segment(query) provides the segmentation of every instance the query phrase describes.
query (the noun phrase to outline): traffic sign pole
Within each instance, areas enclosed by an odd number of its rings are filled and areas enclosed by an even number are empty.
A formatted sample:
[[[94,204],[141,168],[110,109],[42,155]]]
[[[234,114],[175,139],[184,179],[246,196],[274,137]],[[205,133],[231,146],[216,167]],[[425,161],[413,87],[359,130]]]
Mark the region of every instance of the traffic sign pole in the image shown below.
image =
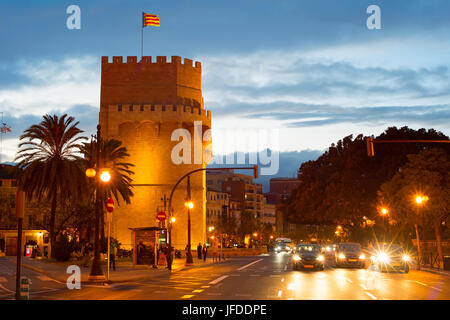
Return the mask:
[[[112,198],[108,198],[106,204],[107,213],[108,229],[107,253],[107,280],[109,283],[110,277],[111,251],[110,249],[111,245],[111,229],[112,213],[114,209],[114,202]]]

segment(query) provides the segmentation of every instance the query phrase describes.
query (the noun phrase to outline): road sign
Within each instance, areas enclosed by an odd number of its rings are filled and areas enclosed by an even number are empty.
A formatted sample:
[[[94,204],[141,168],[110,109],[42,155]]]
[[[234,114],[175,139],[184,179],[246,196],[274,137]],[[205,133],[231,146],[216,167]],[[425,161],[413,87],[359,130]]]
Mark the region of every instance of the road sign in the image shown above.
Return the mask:
[[[114,202],[112,198],[108,198],[106,202],[106,208],[108,212],[113,212],[114,208]]]
[[[164,211],[160,211],[159,213],[158,211],[156,218],[160,221],[162,221],[166,219],[166,213]]]

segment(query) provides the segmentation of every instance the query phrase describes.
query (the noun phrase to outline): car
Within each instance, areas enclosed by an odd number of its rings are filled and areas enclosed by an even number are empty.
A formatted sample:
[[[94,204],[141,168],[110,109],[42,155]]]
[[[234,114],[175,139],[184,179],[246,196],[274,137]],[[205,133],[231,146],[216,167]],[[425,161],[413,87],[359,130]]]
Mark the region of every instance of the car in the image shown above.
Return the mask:
[[[404,273],[408,273],[410,269],[411,255],[406,252],[401,246],[397,244],[387,243],[377,243],[370,251],[371,256],[370,258],[372,265],[376,267],[380,272],[387,271],[403,271]]]
[[[358,243],[340,243],[336,245],[335,256],[335,266],[338,267],[351,266],[355,267],[364,268],[366,261],[366,255],[362,251],[361,245]]]
[[[324,270],[324,266],[325,258],[321,251],[322,251],[320,246],[316,244],[300,244],[295,247],[295,252],[292,257],[293,265],[293,269],[296,270],[303,269],[307,269]]]
[[[291,248],[288,244],[284,243],[280,243],[275,246],[275,252],[277,253],[281,252],[285,252],[289,253],[293,250]]]
[[[325,245],[322,245],[322,251],[326,258],[333,258],[335,257],[336,245],[334,244],[329,244]]]

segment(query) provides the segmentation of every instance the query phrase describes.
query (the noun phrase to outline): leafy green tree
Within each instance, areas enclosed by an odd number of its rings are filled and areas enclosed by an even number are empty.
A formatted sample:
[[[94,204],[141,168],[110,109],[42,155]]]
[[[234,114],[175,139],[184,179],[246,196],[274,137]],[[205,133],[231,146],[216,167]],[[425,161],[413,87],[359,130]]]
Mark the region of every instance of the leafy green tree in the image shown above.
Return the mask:
[[[79,123],[73,118],[65,114],[61,117],[45,115],[41,123],[30,127],[20,136],[21,141],[15,161],[19,161],[17,166],[22,170],[17,183],[26,193],[28,199],[36,198],[39,202],[43,198],[51,202],[50,221],[49,231],[50,235],[52,258],[56,237],[55,228],[56,210],[58,202],[63,203],[69,199],[74,200],[82,196],[86,183],[86,177],[79,164],[81,160],[79,153],[81,142],[87,138],[81,135],[82,130],[77,127]]]
[[[434,149],[426,149],[417,154],[409,155],[407,163],[396,173],[392,179],[381,186],[381,191],[379,194],[380,202],[389,207],[392,218],[403,224],[421,224],[424,228],[428,225],[434,229],[440,261],[443,263],[443,255],[441,243],[441,230],[442,222],[448,219],[450,208],[450,183],[449,179],[450,165],[450,161],[449,153],[442,149],[432,148]],[[415,200],[418,195],[425,196],[430,199],[419,206]]]
[[[366,144],[364,135],[348,136],[334,144],[321,156],[317,160],[305,162],[300,166],[299,173],[300,184],[288,200],[288,207],[286,211],[286,219],[292,223],[317,225],[344,225],[350,230],[355,226],[362,225],[366,219],[374,220],[378,214],[377,207],[377,191],[384,182],[389,181],[406,162],[408,154],[416,154],[431,144],[426,143],[380,144],[375,145],[375,158],[368,158],[366,151]],[[432,129],[427,130],[423,129],[415,130],[405,127],[400,128],[390,127],[375,140],[448,140],[447,136]]]
[[[125,147],[123,147],[121,141],[114,139],[106,139],[101,141],[100,151],[100,155],[102,163],[101,166],[108,168],[111,175],[111,179],[108,183],[100,185],[101,198],[103,203],[110,197],[114,197],[116,203],[119,205],[122,198],[127,204],[131,203],[131,199],[133,195],[132,188],[133,188],[132,183],[133,181],[131,177],[134,173],[131,169],[135,165],[125,161],[130,156]],[[83,165],[84,170],[94,167],[97,162],[97,143],[93,142],[88,143],[84,143],[81,150],[84,156]],[[95,204],[94,195],[95,186],[94,181],[90,181],[88,191],[91,196],[90,203],[93,209]],[[102,214],[100,223],[101,229],[101,238],[104,239],[104,214]]]

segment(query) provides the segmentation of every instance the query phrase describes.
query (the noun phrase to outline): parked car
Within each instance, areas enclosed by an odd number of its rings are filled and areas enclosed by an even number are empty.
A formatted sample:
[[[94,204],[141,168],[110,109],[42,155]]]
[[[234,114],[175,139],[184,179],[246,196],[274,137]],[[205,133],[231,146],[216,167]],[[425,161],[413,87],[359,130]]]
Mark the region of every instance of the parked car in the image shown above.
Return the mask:
[[[366,255],[362,251],[361,245],[358,243],[340,243],[336,245],[335,256],[335,267],[351,266],[355,267],[364,268],[366,261]]]
[[[285,252],[290,253],[292,250],[290,246],[288,244],[284,243],[280,243],[275,246],[275,252],[277,253],[281,252]]]
[[[410,268],[411,257],[402,247],[397,244],[387,243],[377,243],[370,251],[370,259],[373,265],[375,265],[379,271],[403,271],[404,273],[408,273]]]
[[[295,247],[295,252],[292,257],[293,261],[293,266],[294,270],[303,269],[309,269],[324,270],[324,264],[325,258],[323,254],[320,246],[316,244],[300,244]]]

